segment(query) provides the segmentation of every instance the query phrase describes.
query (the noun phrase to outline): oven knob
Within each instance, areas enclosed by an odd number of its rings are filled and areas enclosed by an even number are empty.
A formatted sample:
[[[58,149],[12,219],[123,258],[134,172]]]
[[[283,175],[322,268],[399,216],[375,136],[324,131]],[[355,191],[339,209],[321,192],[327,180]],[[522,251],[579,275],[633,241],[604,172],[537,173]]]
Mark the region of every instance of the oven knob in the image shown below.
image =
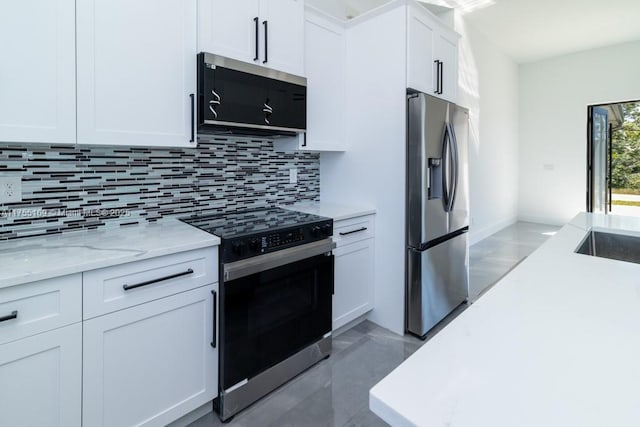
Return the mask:
[[[330,224],[326,224],[322,226],[322,234],[325,236],[331,236],[332,234],[332,227]]]
[[[232,249],[234,253],[238,256],[243,256],[246,250],[246,244],[243,242],[234,242],[232,245]]]
[[[320,237],[321,233],[321,228],[318,226],[313,226],[311,230],[311,235],[314,237]]]

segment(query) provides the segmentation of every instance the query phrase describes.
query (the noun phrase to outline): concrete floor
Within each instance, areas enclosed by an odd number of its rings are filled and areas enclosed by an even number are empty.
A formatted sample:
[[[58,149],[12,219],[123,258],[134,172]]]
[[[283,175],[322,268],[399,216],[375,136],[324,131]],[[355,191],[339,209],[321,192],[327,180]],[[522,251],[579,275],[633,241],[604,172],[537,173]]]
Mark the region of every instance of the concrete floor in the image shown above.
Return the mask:
[[[221,423],[217,416],[211,413],[197,420],[191,427],[219,426],[238,427],[259,426],[298,427],[343,426],[354,427],[361,426],[374,427],[387,425],[368,409],[368,390],[425,343],[411,336],[398,336],[368,321],[365,321],[333,337],[333,351],[330,358],[321,362],[237,415],[227,424]],[[475,301],[486,290],[551,236],[559,227],[527,223],[517,223],[472,246],[470,250],[470,300]],[[434,328],[427,336],[427,341],[467,307],[463,305]]]
[[[561,227],[524,222],[518,222],[494,234],[470,247],[470,278],[469,293],[470,301],[475,301],[481,294],[523,260],[560,229]]]

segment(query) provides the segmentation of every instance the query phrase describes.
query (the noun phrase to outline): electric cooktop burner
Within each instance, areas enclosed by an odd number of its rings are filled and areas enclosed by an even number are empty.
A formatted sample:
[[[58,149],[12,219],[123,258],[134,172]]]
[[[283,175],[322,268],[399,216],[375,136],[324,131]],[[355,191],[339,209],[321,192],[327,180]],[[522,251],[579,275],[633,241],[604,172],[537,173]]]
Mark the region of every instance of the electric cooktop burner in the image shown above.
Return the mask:
[[[223,239],[229,239],[257,234],[267,231],[271,232],[292,227],[298,227],[307,225],[311,225],[328,220],[327,218],[312,214],[289,210],[281,208],[274,207],[265,209],[227,213],[223,214],[188,218],[183,220],[185,222],[217,236]]]

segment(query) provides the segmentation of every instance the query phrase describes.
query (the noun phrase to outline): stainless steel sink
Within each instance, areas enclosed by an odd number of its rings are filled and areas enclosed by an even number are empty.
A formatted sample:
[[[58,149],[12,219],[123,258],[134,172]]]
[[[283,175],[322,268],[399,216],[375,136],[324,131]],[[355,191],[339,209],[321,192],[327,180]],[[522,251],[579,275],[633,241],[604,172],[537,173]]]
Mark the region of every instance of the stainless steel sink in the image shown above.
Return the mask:
[[[635,263],[640,264],[640,237],[636,236],[612,233],[596,231],[591,230],[575,251],[576,253]]]

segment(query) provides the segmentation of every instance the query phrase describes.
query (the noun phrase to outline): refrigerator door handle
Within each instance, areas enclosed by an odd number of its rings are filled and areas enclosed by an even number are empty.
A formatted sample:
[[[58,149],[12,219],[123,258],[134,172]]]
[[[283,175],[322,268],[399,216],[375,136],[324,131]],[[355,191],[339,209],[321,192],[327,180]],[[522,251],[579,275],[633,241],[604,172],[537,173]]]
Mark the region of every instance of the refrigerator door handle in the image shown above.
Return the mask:
[[[452,190],[449,186],[451,173],[450,169],[454,167],[452,163],[451,154],[451,143],[449,133],[449,124],[445,123],[443,132],[442,151],[442,179],[443,199],[443,203],[445,212],[449,212],[449,209],[451,201]]]
[[[448,209],[448,212],[451,212],[454,208],[458,186],[459,178],[459,165],[458,146],[454,128],[451,123],[447,123],[449,130],[450,147],[452,158],[452,175],[451,179],[452,185]]]

